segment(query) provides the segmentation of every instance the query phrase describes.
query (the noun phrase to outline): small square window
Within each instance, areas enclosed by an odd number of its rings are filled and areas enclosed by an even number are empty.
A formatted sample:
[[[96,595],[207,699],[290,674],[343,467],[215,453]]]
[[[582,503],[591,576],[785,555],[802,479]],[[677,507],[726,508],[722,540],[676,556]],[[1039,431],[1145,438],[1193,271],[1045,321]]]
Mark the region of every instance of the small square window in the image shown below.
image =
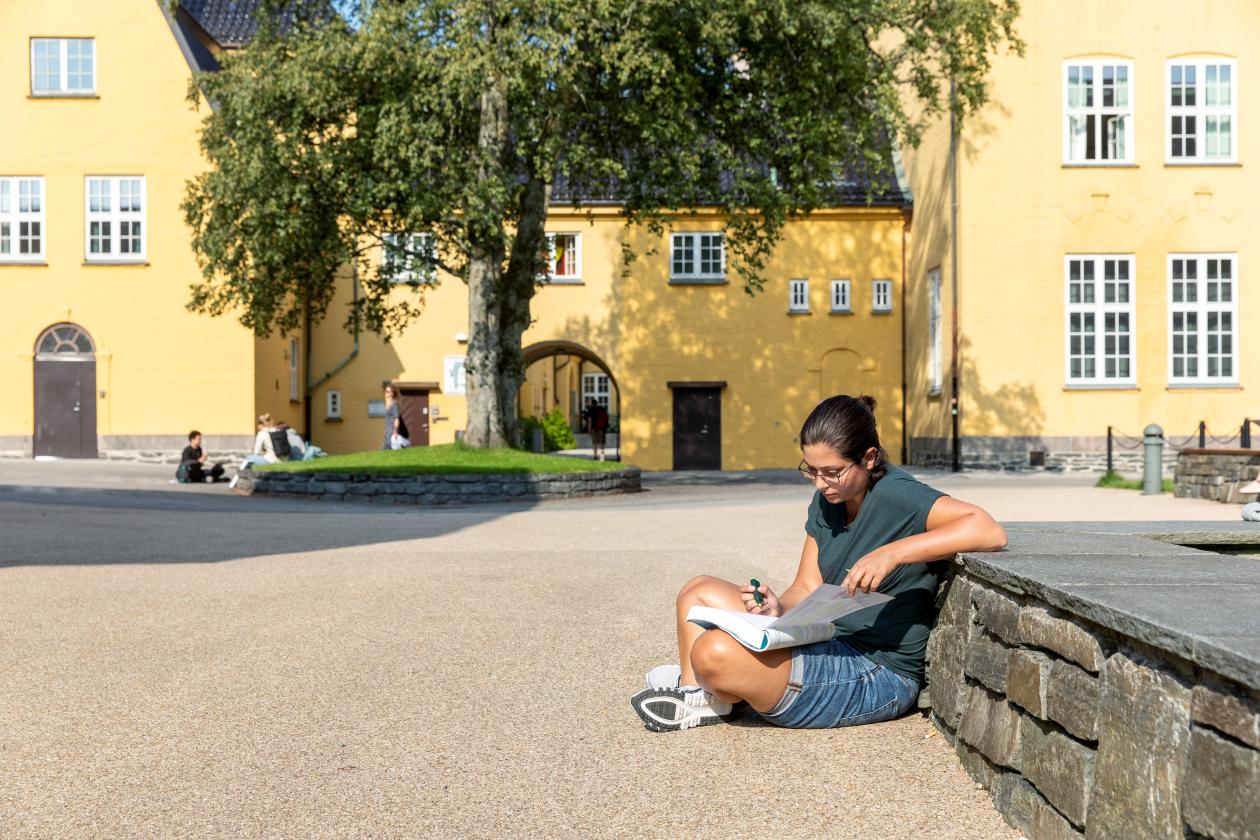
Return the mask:
[[[85,200],[85,256],[88,261],[143,262],[146,254],[145,193],[145,179],[134,177],[90,177],[86,179]]]
[[[679,233],[671,235],[670,278],[672,282],[691,282],[706,283],[723,282],[725,278],[725,262],[724,235],[720,233]]]
[[[892,308],[892,280],[874,280],[872,283],[872,312],[891,312]]]
[[[789,312],[794,313],[806,313],[810,311],[809,303],[808,280],[802,279],[794,279],[789,281]]]
[[[831,281],[830,291],[831,311],[835,313],[846,313],[851,312],[851,281],[847,279],[836,279]]]
[[[581,264],[580,233],[550,233],[546,235],[547,243],[547,251],[546,258],[548,269],[546,280],[550,282],[579,282],[581,278]]]
[[[327,419],[341,419],[342,416],[341,411],[342,402],[340,390],[329,390],[326,395],[326,415]]]
[[[17,178],[0,176],[0,262],[38,262],[43,260],[45,235],[44,231],[45,211],[43,200],[43,178]]]
[[[33,96],[85,96],[95,93],[95,55],[93,39],[74,39],[32,38],[31,43],[31,91]]]

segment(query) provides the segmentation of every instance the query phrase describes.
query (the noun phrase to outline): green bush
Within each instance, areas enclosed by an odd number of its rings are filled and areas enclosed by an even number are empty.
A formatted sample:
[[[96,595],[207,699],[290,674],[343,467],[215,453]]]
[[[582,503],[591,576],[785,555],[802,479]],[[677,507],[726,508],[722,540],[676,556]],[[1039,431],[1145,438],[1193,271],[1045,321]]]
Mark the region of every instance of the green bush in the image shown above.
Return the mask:
[[[541,421],[544,434],[546,451],[566,450],[576,448],[576,439],[563,413],[557,408],[547,414]]]
[[[520,416],[518,422],[520,437],[520,444],[519,448],[525,451],[531,451],[534,430],[541,426],[539,419],[533,416]]]

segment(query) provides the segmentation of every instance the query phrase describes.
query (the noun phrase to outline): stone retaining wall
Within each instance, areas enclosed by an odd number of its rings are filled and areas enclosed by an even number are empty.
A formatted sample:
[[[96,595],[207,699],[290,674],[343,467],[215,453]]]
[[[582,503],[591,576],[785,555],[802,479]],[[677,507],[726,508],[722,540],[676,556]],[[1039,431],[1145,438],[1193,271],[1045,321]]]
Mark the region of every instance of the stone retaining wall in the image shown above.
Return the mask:
[[[1224,503],[1239,504],[1257,500],[1257,494],[1244,494],[1239,492],[1239,488],[1255,480],[1260,472],[1260,450],[1236,449],[1189,449],[1181,451],[1174,473],[1174,496],[1209,499]]]
[[[1058,472],[1105,472],[1107,466],[1106,437],[994,437],[966,436],[961,441],[960,464],[964,470],[1041,471]],[[910,465],[932,469],[950,469],[952,465],[951,443],[948,438],[915,437],[910,440]],[[1144,450],[1130,442],[1118,443],[1113,448],[1112,469],[1121,474],[1140,478],[1144,465]],[[1166,444],[1163,451],[1163,468],[1170,475],[1177,461],[1177,450]],[[1044,466],[1031,466],[1030,453],[1034,451],[1044,453]]]
[[[948,586],[937,626],[930,637],[927,700],[932,717],[976,782],[987,788],[1003,817],[1033,840],[1069,838],[1260,838],[1260,670],[1254,666],[1260,650],[1228,659],[1227,675],[1202,665],[1214,656],[1207,645],[1198,656],[1194,637],[1179,638],[1166,626],[1167,638],[1131,629],[1143,624],[1114,605],[1090,612],[1118,617],[1108,627],[1053,605],[1037,595],[1052,592],[1059,605],[1075,603],[1072,592],[1003,570],[998,573],[964,560]],[[1260,561],[1227,557],[1231,576],[1254,562],[1254,581],[1260,582]],[[1127,566],[1112,582],[1120,585],[1130,570]],[[1251,638],[1234,646],[1248,652]],[[1184,649],[1194,662],[1173,652]]]
[[[313,498],[333,501],[350,500],[374,501],[395,504],[432,505],[526,501],[633,492],[641,491],[641,471],[636,466],[615,471],[537,474],[374,475],[319,472],[258,471],[253,478],[253,492],[277,496]]]

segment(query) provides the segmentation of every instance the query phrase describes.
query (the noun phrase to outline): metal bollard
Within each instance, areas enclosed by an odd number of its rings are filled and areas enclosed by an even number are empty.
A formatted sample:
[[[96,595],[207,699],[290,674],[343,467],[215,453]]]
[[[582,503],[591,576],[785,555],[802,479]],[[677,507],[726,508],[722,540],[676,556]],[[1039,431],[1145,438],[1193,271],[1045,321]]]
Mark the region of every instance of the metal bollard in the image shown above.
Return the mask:
[[[1146,427],[1144,431],[1144,448],[1143,495],[1158,495],[1162,493],[1162,466],[1163,432],[1161,427],[1155,423]]]

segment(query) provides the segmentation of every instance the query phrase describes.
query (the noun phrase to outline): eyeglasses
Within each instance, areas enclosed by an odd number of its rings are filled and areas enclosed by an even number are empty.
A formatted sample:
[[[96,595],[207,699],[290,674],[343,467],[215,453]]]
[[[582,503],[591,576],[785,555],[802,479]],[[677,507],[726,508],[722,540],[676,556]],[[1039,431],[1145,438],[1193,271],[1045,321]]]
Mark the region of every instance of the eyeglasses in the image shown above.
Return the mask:
[[[854,462],[839,472],[824,472],[815,469],[802,460],[797,469],[807,481],[812,483],[821,478],[827,485],[834,486],[841,482],[848,471],[858,464],[858,462]]]

